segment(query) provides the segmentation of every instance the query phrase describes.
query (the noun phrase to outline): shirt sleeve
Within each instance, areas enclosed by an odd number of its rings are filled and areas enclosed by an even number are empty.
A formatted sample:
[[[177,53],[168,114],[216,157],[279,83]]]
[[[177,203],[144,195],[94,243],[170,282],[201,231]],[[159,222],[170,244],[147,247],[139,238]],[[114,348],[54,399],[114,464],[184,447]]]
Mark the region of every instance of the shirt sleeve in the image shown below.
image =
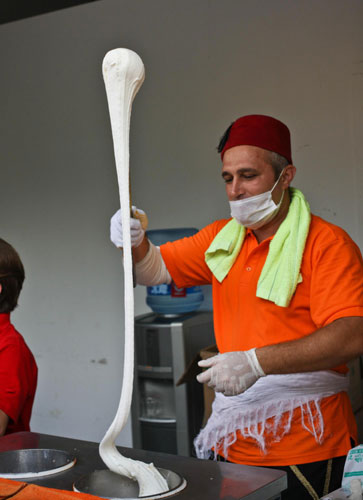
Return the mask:
[[[19,417],[25,401],[26,396],[23,385],[21,379],[22,377],[22,359],[20,346],[15,343],[11,343],[0,350],[0,409],[4,411],[12,421],[16,423]]]
[[[315,249],[312,267],[311,294],[311,311],[312,319],[319,328],[331,323],[337,319],[350,316],[363,316],[363,265],[362,258],[359,248],[343,230],[336,229],[333,237],[327,237],[324,244],[320,245]]]
[[[208,248],[216,235],[228,221],[222,219],[211,224],[192,236],[164,244],[160,248],[163,259],[170,274],[173,280],[178,287],[189,287],[193,286],[211,284],[212,280],[212,274],[205,262],[205,252]]]

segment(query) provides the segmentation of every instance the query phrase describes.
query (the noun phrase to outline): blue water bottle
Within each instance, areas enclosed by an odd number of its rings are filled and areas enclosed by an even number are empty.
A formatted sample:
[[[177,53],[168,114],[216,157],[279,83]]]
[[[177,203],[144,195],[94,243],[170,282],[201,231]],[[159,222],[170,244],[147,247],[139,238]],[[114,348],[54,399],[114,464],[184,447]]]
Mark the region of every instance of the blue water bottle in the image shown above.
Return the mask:
[[[199,286],[195,286],[186,288],[178,288],[173,281],[171,284],[164,284],[147,287],[147,296],[146,301],[149,307],[156,313],[166,315],[176,315],[191,312],[197,310],[201,305],[204,299],[202,290]],[[172,228],[174,229],[152,230],[146,232],[148,238],[155,246],[159,246],[165,243],[193,235],[199,231],[195,228]]]

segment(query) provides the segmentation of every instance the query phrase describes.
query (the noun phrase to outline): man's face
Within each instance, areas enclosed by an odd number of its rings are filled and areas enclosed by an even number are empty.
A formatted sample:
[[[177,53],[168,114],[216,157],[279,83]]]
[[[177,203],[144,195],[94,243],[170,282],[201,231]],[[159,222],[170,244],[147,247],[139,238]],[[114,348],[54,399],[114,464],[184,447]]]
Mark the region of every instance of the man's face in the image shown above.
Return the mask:
[[[222,176],[225,182],[226,187],[226,191],[229,201],[235,201],[257,195],[270,190],[276,181],[273,168],[268,161],[268,152],[261,148],[253,146],[244,145],[234,147],[226,151],[223,158]],[[279,182],[272,193],[272,197],[275,203],[278,203],[281,198],[283,189]]]

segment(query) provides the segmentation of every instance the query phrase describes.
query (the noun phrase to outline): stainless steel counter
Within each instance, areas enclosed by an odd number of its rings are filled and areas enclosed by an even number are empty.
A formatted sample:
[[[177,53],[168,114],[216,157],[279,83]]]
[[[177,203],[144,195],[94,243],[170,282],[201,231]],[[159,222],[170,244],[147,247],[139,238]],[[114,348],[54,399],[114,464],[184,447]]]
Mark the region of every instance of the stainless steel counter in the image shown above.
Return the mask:
[[[118,447],[119,451],[127,457],[143,461],[148,463],[153,462],[155,466],[175,471],[186,479],[188,486],[174,497],[178,500],[198,500],[202,499],[215,500],[275,500],[287,486],[286,474],[278,470],[203,460],[128,448]],[[30,432],[22,432],[8,435],[0,438],[0,452],[17,449],[46,448],[63,450],[75,455],[77,459],[76,465],[67,471],[42,478],[25,481],[43,486],[67,490],[72,490],[73,483],[82,476],[97,470],[106,469],[99,455],[97,443]]]

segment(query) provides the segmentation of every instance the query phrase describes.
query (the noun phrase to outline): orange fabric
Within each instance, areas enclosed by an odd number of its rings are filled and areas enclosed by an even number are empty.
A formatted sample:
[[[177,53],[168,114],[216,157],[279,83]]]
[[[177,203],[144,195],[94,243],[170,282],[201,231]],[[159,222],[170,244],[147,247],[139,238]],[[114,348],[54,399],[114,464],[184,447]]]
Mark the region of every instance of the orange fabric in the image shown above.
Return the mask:
[[[179,288],[212,283],[213,287],[214,326],[217,345],[220,352],[244,350],[301,338],[339,318],[350,316],[363,316],[363,261],[358,247],[342,229],[313,215],[301,267],[303,282],[298,285],[288,308],[277,307],[274,303],[256,297],[257,282],[266,259],[271,238],[258,243],[252,231],[248,231],[239,255],[227,277],[220,283],[215,279],[204,260],[204,254],[212,241],[228,220],[215,221],[194,236],[160,246],[162,256],[173,279]],[[301,427],[300,409],[295,411],[293,424],[290,434],[277,443],[271,444],[267,455],[262,455],[254,441],[240,438],[229,450],[229,460],[250,465],[285,465],[310,462],[343,455],[351,448],[349,438],[356,438],[356,426],[353,413],[347,395],[342,393],[326,399],[322,403],[325,426],[324,443],[318,446],[313,436]],[[336,371],[347,372],[346,366],[339,366]]]
[[[92,500],[101,499],[101,497],[87,494],[70,491],[54,489],[21,482],[18,482],[6,479],[0,478],[0,500],[4,500],[10,497],[15,500],[67,500],[71,499],[88,500]]]
[[[20,482],[15,482],[11,480],[7,479],[0,478],[0,500],[4,500],[8,498],[13,497],[17,494],[16,493],[26,486],[26,483]]]

